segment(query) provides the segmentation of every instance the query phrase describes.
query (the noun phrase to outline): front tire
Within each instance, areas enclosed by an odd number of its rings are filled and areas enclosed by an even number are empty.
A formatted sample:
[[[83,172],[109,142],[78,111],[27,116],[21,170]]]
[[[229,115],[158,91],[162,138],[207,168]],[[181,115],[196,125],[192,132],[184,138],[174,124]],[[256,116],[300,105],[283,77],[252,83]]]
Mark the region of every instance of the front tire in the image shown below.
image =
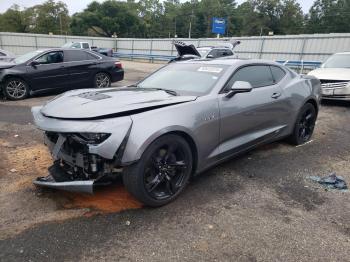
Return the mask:
[[[123,181],[126,188],[132,195],[147,206],[158,207],[166,204],[172,201],[183,191],[187,184],[191,175],[192,169],[192,152],[186,140],[179,136],[170,134],[172,135],[165,135],[159,138],[150,145],[143,154],[140,160],[135,164],[125,168],[123,175]]]
[[[4,82],[4,93],[7,99],[12,100],[21,100],[27,98],[29,94],[29,88],[26,82],[23,80],[19,78],[10,78]]]
[[[110,76],[106,73],[102,72],[100,72],[96,74],[94,80],[94,84],[95,88],[106,88],[111,86],[111,80]]]
[[[311,104],[310,103],[306,103],[301,109],[297,118],[296,124],[295,124],[293,132],[289,139],[290,142],[295,145],[300,145],[305,143],[310,140],[313,134],[314,129],[317,116],[315,107]]]

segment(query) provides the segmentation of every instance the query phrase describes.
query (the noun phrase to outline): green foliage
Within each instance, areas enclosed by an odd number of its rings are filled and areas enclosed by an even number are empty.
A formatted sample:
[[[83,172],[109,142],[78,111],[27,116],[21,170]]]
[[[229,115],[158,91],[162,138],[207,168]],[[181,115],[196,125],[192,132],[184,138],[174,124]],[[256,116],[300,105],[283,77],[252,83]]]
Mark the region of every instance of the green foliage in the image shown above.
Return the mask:
[[[321,33],[340,32],[350,32],[350,0],[316,0],[308,14],[304,15],[298,0],[248,0],[239,5],[235,0],[189,0],[185,1],[175,0],[129,0],[125,1],[117,0],[107,0],[103,2],[94,1],[88,5],[86,9],[73,15],[69,16],[66,4],[60,1],[49,0],[44,3],[22,10],[18,6],[14,5],[4,13],[0,15],[0,31],[45,33],[82,35],[103,36],[111,37],[115,32],[118,37],[136,37],[155,38],[162,37],[188,37],[190,33],[192,37],[215,37],[211,32],[212,17],[225,17],[228,23],[226,36],[236,36],[267,35],[271,30],[276,34]]]
[[[52,0],[48,0],[42,4],[38,5],[22,10],[20,10],[19,6],[15,5],[8,9],[4,14],[0,15],[0,31],[17,32],[25,32],[42,33],[47,34],[51,32],[55,34],[69,34],[69,29],[70,19],[68,11],[66,4],[60,1],[56,3]]]
[[[318,33],[345,32],[350,32],[350,0],[316,0],[310,10],[307,21],[308,28],[307,32]]]

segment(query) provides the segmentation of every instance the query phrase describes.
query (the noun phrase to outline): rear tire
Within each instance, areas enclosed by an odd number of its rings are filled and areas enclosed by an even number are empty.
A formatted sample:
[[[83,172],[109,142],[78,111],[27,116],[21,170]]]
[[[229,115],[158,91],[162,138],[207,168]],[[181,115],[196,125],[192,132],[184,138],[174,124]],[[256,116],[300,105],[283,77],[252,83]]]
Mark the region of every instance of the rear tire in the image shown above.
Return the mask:
[[[94,87],[97,88],[106,88],[111,86],[111,79],[109,75],[107,73],[103,72],[100,72],[96,74],[94,80]]]
[[[4,93],[7,99],[15,101],[16,100],[21,100],[27,98],[29,94],[29,88],[26,82],[23,80],[19,78],[14,77],[6,80],[4,84]]]
[[[187,184],[191,175],[192,169],[192,153],[190,147],[186,141],[180,136],[171,134],[162,136],[153,142],[145,151],[137,163],[124,169],[123,176],[123,181],[126,188],[132,195],[147,206],[158,207],[166,204],[172,201],[183,191]]]
[[[289,142],[292,144],[296,145],[300,145],[305,143],[310,140],[313,134],[314,129],[317,116],[315,107],[310,103],[306,103],[301,109],[298,115],[296,123],[292,134],[289,138]]]

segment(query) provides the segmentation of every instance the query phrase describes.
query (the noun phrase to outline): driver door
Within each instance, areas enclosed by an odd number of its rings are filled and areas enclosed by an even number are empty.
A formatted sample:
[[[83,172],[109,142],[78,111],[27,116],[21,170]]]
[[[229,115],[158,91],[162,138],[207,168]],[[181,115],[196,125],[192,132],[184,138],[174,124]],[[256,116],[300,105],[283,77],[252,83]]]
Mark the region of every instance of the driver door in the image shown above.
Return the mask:
[[[34,60],[36,64],[31,64],[27,65],[27,73],[29,77],[31,87],[33,91],[62,88],[68,84],[69,76],[69,70],[67,70],[63,61],[63,51],[52,51],[42,55]]]
[[[289,110],[282,89],[274,80],[269,65],[254,65],[243,67],[237,70],[232,76],[224,90],[224,94],[219,94],[220,120],[220,153],[223,158],[247,149],[276,136],[286,127]],[[249,82],[253,88],[251,92],[245,93],[239,93],[230,98],[226,97],[225,90],[228,91],[235,81],[242,81]]]

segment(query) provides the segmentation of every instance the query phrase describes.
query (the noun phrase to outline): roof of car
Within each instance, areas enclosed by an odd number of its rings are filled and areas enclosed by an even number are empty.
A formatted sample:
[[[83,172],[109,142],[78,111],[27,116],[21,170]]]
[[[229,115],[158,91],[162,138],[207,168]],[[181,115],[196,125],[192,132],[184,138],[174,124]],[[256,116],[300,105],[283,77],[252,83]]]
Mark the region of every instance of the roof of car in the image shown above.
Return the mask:
[[[347,54],[346,55],[350,54],[350,52],[342,52],[338,53],[334,53],[338,55],[340,54],[341,55]]]
[[[280,66],[281,65],[271,60],[253,59],[246,59],[228,58],[219,58],[215,59],[195,59],[177,62],[180,63],[196,63],[212,65],[227,65],[231,66],[233,65],[245,63],[250,64],[267,64],[276,65]]]
[[[227,46],[200,46],[198,47],[196,48],[198,49],[231,49]]]

